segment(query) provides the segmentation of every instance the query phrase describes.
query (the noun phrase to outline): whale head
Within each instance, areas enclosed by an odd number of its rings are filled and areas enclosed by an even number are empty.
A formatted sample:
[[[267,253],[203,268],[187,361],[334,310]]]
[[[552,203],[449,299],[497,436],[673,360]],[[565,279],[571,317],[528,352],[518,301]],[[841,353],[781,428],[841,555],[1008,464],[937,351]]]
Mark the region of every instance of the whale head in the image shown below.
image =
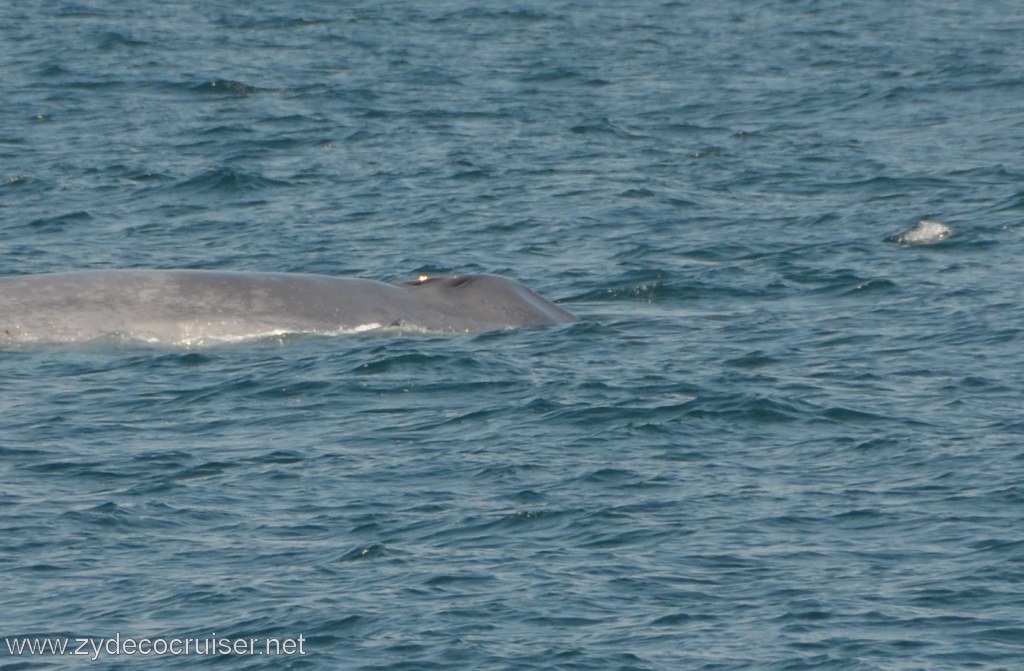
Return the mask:
[[[471,318],[476,321],[505,326],[547,325],[575,321],[575,316],[519,283],[504,277],[486,274],[420,276],[416,279],[399,282],[397,286],[406,289],[420,302],[430,308],[449,315]]]

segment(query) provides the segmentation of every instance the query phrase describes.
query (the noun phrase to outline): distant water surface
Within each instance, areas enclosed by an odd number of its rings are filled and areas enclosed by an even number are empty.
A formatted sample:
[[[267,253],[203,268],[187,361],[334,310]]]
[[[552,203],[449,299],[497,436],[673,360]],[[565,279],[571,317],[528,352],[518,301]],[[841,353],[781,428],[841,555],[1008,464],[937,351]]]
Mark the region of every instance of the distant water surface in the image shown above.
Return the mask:
[[[1024,210],[1024,6],[1014,2],[512,2],[83,2],[3,4],[0,16],[0,260],[3,275],[91,268],[149,267],[310,272],[393,280],[434,272],[491,272],[516,278],[582,317],[573,325],[466,336],[281,337],[231,346],[185,349],[109,343],[0,352],[0,630],[0,669],[68,668],[65,657],[9,655],[9,642],[25,639],[304,637],[304,655],[101,656],[100,666],[190,668],[197,662],[274,669],[854,670],[1017,669],[1024,656],[1024,322],[1021,251]],[[884,240],[926,218],[947,222],[953,235],[932,245],[895,245]]]

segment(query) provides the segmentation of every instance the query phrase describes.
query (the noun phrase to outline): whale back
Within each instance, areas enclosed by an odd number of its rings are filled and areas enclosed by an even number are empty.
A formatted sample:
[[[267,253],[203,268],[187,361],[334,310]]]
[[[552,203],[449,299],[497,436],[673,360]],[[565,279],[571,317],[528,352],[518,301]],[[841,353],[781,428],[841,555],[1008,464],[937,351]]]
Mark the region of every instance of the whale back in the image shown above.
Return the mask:
[[[418,279],[401,282],[396,285],[407,289],[421,304],[440,313],[460,317],[471,315],[474,320],[500,327],[539,325],[551,325],[570,322],[576,319],[574,315],[518,282],[501,276],[485,274],[460,275],[422,276]]]
[[[184,270],[111,270],[0,277],[0,343],[39,342],[84,342],[110,335],[152,342],[189,344],[299,333],[339,334],[379,329],[418,332],[475,332],[532,325],[553,324],[574,320],[571,314],[514,281],[491,275],[440,276],[390,284],[365,279],[303,274]]]

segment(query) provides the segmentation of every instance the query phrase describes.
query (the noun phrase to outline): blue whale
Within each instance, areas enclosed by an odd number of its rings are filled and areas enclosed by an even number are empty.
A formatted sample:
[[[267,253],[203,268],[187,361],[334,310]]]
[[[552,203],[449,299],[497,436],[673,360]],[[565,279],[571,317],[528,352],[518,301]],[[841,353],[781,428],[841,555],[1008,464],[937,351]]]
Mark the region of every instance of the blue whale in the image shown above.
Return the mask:
[[[184,270],[100,270],[0,277],[0,343],[77,343],[110,336],[150,342],[187,345],[302,333],[335,334],[369,331],[469,333],[537,325],[552,325],[574,321],[574,315],[515,281],[495,275],[478,274],[427,276],[391,284],[370,280],[309,274]]]

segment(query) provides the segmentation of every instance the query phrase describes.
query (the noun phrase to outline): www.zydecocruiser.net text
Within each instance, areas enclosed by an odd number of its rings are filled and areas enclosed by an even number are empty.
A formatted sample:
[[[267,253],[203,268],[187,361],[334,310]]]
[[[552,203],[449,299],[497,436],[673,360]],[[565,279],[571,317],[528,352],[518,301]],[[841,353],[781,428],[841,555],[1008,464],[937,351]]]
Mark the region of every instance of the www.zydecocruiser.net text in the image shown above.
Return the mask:
[[[305,645],[306,639],[302,633],[293,638],[259,637],[218,637],[214,632],[208,637],[129,637],[118,633],[111,637],[7,637],[5,641],[8,653],[12,656],[72,656],[87,657],[94,662],[102,656],[203,656],[226,655],[251,656],[268,655],[306,655]]]

